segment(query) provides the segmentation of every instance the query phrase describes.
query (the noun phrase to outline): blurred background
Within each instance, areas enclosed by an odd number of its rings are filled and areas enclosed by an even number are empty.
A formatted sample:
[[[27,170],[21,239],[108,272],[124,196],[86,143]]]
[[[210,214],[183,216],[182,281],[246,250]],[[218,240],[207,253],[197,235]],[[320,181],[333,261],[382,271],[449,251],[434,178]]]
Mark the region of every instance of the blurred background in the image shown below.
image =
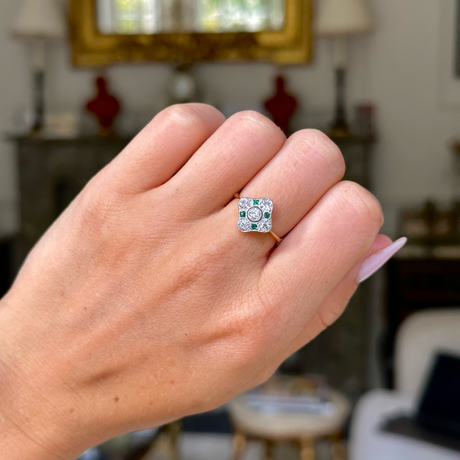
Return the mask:
[[[346,178],[368,187],[381,202],[386,220],[382,231],[392,237],[407,236],[410,242],[383,270],[360,287],[343,316],[316,339],[287,360],[271,380],[217,410],[158,427],[120,437],[85,453],[82,460],[243,459],[459,460],[460,451],[460,0],[1,0],[0,13],[0,297],[7,291],[22,261],[40,236],[98,170],[110,161],[154,115],[170,104],[193,101],[211,103],[228,116],[240,110],[254,109],[273,119],[288,135],[301,128],[315,128],[324,131],[341,147],[347,164]]]

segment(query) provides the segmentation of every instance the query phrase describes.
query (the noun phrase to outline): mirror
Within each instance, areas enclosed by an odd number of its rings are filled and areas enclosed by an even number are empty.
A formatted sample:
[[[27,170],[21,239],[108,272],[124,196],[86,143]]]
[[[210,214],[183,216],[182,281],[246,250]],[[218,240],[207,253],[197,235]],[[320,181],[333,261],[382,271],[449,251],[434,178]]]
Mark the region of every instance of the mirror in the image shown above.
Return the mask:
[[[256,32],[282,29],[284,25],[285,9],[284,0],[97,0],[97,16],[98,30],[103,34],[148,34],[181,32],[198,33]]]
[[[100,66],[122,61],[166,61],[188,63],[199,61],[230,60],[262,60],[280,63],[304,63],[311,59],[311,0],[71,0],[71,33],[74,63],[78,66]]]

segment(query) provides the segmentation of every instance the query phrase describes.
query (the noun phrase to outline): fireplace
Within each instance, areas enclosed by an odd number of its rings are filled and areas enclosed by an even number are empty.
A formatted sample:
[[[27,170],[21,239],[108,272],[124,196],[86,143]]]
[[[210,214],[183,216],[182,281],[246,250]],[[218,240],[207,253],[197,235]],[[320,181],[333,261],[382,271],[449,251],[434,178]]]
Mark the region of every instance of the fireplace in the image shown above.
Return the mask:
[[[127,144],[128,140],[115,137],[100,138],[96,137],[69,139],[40,139],[24,137],[16,138],[19,167],[20,211],[20,230],[17,242],[17,258],[20,264],[34,245],[46,230],[92,177],[115,157]]]

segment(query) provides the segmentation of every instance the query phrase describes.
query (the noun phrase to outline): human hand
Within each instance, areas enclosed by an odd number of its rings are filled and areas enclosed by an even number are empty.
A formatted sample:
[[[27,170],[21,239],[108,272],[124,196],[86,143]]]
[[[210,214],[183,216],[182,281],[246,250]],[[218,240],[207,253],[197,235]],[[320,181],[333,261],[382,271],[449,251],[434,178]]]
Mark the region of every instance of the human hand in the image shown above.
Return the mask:
[[[356,288],[359,268],[366,257],[390,244],[390,239],[378,234],[383,219],[379,204],[369,192],[354,183],[341,182],[345,164],[339,149],[325,135],[313,130],[300,131],[286,140],[281,131],[265,117],[253,112],[242,112],[227,120],[213,107],[195,104],[170,107],[158,115],[130,145],[93,179],[32,250],[11,290],[0,303],[0,431],[5,452],[0,459],[72,459],[89,447],[118,434],[157,425],[188,415],[218,407],[239,393],[266,380],[284,359],[317,335],[338,317]],[[271,234],[242,233],[237,229],[238,205],[233,193],[242,190],[241,196],[269,197],[274,201],[273,231],[286,239],[277,247]]]

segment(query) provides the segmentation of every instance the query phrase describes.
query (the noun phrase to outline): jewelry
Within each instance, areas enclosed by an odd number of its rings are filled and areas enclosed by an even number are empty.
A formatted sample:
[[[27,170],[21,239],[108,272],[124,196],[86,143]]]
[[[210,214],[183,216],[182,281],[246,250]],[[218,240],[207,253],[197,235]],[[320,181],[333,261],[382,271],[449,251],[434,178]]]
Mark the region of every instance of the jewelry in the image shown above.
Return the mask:
[[[241,198],[239,193],[235,193],[235,198],[239,199],[238,208],[239,206],[239,212],[238,229],[243,232],[253,232],[270,233],[275,239],[278,245],[281,241],[281,238],[271,231],[272,225],[272,221],[273,203],[271,199],[267,198],[253,198],[247,197]]]

